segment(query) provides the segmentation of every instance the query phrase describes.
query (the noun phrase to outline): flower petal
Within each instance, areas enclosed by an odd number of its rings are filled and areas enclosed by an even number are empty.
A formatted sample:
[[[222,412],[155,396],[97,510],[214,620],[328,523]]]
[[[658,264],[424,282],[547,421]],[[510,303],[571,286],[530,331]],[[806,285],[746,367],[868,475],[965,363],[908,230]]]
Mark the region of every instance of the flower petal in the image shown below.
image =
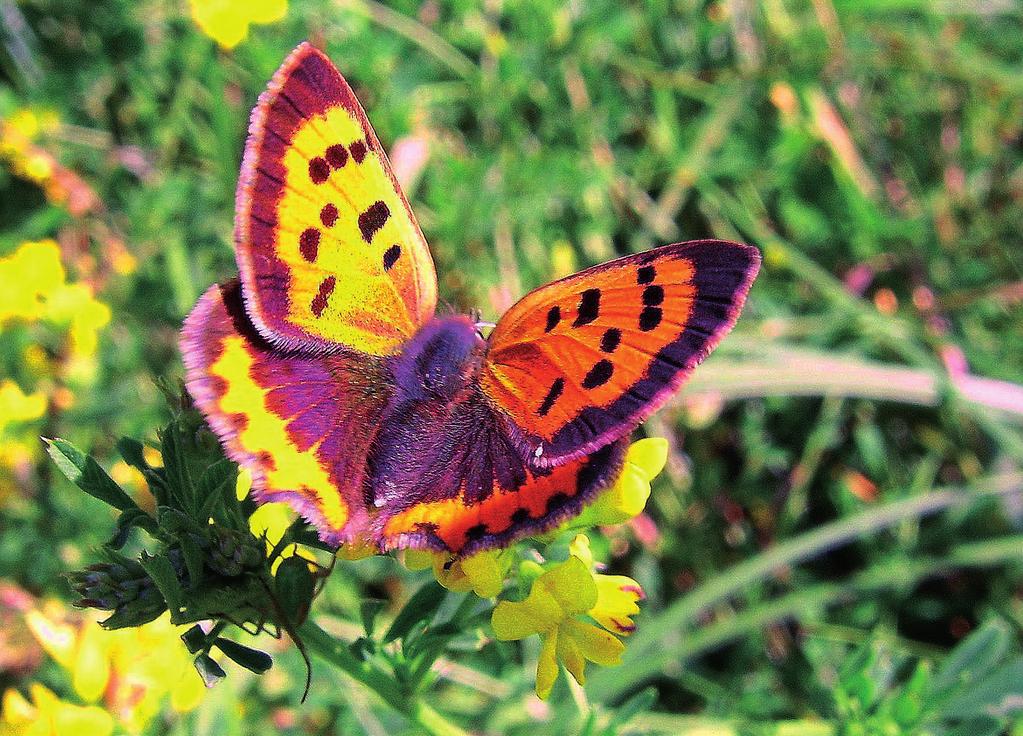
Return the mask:
[[[578,643],[572,635],[573,627],[569,626],[559,629],[557,656],[576,681],[581,685],[585,685],[585,669],[586,661]]]
[[[631,617],[640,612],[637,602],[645,597],[637,581],[624,576],[595,575],[595,581],[598,592],[597,602],[593,608],[589,611],[589,615],[608,630],[620,635],[632,633],[635,627]]]
[[[542,637],[542,642],[537,664],[535,691],[540,700],[546,700],[549,696],[558,675],[559,670],[556,653],[558,646],[558,630],[555,629]]]
[[[549,595],[555,599],[562,610],[564,616],[586,612],[596,604],[597,590],[592,574],[586,564],[576,556],[570,556],[566,561],[548,570],[534,584],[533,593],[541,586]]]
[[[592,569],[594,565],[594,561],[589,540],[585,534],[577,534],[569,545],[569,553],[583,561],[588,569]]]
[[[535,585],[527,599],[520,602],[500,601],[493,611],[491,623],[496,637],[501,640],[518,640],[536,634],[553,630],[563,618],[564,614],[557,602],[539,586]]]
[[[586,659],[602,666],[613,666],[621,663],[621,656],[626,646],[616,637],[610,633],[593,625],[573,620],[569,620],[564,623],[559,632],[561,636],[568,636],[572,638],[582,654]]]
[[[497,596],[504,587],[504,574],[507,566],[502,566],[502,550],[489,550],[463,558],[459,562],[460,566],[466,577],[471,583],[472,589],[479,598],[489,598]]]

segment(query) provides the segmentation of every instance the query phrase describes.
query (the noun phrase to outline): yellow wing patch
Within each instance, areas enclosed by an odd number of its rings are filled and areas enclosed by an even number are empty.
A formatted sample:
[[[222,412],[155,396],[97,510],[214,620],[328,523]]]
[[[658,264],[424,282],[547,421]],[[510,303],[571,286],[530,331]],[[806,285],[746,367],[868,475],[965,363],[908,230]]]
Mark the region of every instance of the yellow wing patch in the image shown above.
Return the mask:
[[[217,408],[221,414],[232,417],[239,430],[235,438],[241,451],[264,462],[259,469],[263,486],[272,489],[286,489],[314,493],[317,506],[325,522],[332,528],[341,529],[348,521],[348,509],[324,468],[319,463],[314,452],[301,452],[289,437],[286,422],[267,408],[265,390],[250,377],[254,362],[247,340],[240,336],[233,336],[224,340],[221,356],[209,368],[209,375],[224,380],[227,389],[220,398]]]
[[[436,300],[436,277],[428,246],[362,108],[338,71],[322,53],[304,43],[282,65],[254,110],[238,190],[236,228],[236,250],[248,314],[261,334],[275,346],[325,353],[344,347],[375,355],[391,354],[433,316]]]

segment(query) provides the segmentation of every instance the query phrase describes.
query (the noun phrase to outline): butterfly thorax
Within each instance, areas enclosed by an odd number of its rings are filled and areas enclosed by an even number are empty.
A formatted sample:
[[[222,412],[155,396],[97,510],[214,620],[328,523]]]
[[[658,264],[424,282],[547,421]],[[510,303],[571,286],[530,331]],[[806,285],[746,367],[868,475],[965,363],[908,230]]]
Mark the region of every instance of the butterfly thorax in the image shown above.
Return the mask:
[[[392,370],[396,385],[396,397],[399,401],[414,400],[450,401],[466,388],[479,371],[485,347],[485,343],[476,330],[475,323],[463,315],[433,319],[425,325],[405,344],[393,363]]]
[[[515,488],[525,480],[525,466],[503,419],[483,398],[478,379],[486,345],[471,319],[459,316],[432,320],[419,331],[392,360],[390,367],[395,391],[383,412],[369,460],[369,500],[373,506],[400,509],[428,500],[451,498],[461,494],[468,499],[482,499],[492,492],[496,480],[504,488]]]

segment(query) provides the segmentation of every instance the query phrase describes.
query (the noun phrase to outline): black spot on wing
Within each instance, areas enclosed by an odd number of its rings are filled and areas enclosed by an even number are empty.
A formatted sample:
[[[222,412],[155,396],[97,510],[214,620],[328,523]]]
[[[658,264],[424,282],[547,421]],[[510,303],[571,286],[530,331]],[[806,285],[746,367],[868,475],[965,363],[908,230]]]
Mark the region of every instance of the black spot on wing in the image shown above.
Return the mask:
[[[615,351],[621,342],[621,331],[616,328],[610,328],[606,330],[601,339],[600,350],[606,353],[611,353]]]
[[[401,254],[401,250],[400,245],[394,244],[383,254],[383,262],[384,270],[388,271],[392,268],[399,258]]]
[[[308,167],[308,171],[310,179],[314,184],[322,184],[328,180],[330,172],[330,166],[324,158],[320,157],[315,157],[309,161]]]
[[[549,333],[560,323],[561,319],[560,306],[555,305],[548,311],[545,329],[545,333]]]
[[[559,377],[552,384],[538,411],[539,416],[546,416],[562,393],[563,391],[565,382],[563,378]]]
[[[662,308],[654,306],[647,306],[641,312],[639,320],[639,326],[641,331],[650,331],[655,329],[660,323],[662,319]]]
[[[578,309],[578,313],[577,317],[573,323],[573,327],[579,327],[591,323],[597,319],[599,315],[599,310],[601,293],[600,289],[592,288],[582,292]]]
[[[583,379],[582,386],[587,389],[591,389],[596,388],[607,383],[613,375],[614,367],[610,360],[602,359],[593,366]]]
[[[343,167],[347,162],[349,154],[343,145],[339,144],[335,144],[328,147],[325,152],[325,158],[328,164],[333,168],[337,169]]]
[[[656,270],[654,266],[649,265],[638,268],[637,277],[637,284],[649,284],[653,282],[656,277]]]
[[[664,299],[664,288],[658,285],[649,285],[644,291],[642,297],[643,304],[646,306],[657,306],[661,305]]]
[[[382,201],[377,201],[360,214],[358,218],[358,225],[366,243],[370,243],[376,232],[380,230],[388,220],[390,213],[388,206]]]

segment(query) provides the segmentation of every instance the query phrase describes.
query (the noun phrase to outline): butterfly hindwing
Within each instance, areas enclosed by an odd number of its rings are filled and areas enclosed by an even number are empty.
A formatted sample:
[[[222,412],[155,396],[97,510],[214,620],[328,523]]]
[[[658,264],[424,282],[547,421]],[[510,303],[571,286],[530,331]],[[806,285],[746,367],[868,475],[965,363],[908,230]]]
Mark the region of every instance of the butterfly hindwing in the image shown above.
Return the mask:
[[[328,352],[342,346],[373,355],[390,354],[432,316],[436,301],[436,277],[428,247],[363,110],[347,83],[325,55],[305,42],[284,61],[253,111],[238,187],[235,238],[245,304],[254,326],[275,346]]]
[[[708,240],[666,246],[596,266],[531,292],[502,316],[491,336],[480,377],[482,391],[527,437],[535,466],[554,465],[589,454],[628,433],[664,403],[683,380],[733,326],[761,261],[757,249],[735,243]]]
[[[566,520],[577,515],[585,503],[593,500],[598,493],[608,487],[621,470],[627,441],[622,440],[605,446],[591,455],[548,470],[528,470],[525,482],[513,488],[504,488],[495,482],[492,492],[481,499],[471,499],[463,495],[445,499],[425,500],[401,511],[393,512],[384,507],[376,526],[382,549],[423,548],[467,555],[487,549],[503,548],[522,538],[550,531]]]
[[[354,540],[366,528],[367,516],[363,495],[366,460],[376,425],[389,393],[381,358],[338,354],[315,356],[280,351],[262,338],[250,322],[243,307],[238,281],[209,288],[186,320],[181,339],[188,391],[221,440],[229,457],[252,472],[254,493],[262,501],[285,501],[317,527],[324,542],[336,544]]]

